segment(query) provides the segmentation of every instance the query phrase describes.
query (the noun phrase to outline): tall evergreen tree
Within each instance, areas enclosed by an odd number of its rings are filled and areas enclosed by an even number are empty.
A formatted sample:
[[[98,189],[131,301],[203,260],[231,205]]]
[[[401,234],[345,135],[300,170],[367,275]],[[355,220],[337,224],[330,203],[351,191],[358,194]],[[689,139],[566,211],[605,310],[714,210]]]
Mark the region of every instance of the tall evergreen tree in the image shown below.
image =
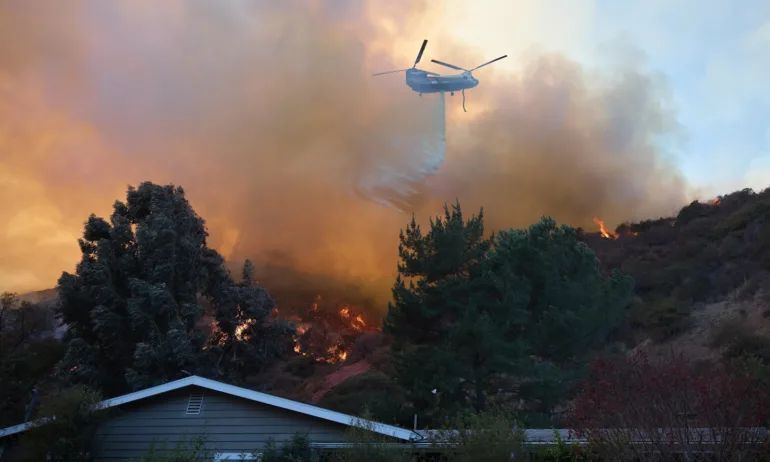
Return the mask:
[[[60,371],[74,382],[100,387],[108,395],[150,386],[197,372],[205,356],[200,353],[208,341],[198,327],[204,313],[200,297],[208,298],[217,307],[232,307],[235,284],[225,269],[223,258],[214,250],[207,247],[205,223],[193,210],[180,187],[155,185],[146,181],[137,188],[129,187],[126,202],[116,201],[110,223],[93,215],[86,222],[83,237],[79,242],[83,256],[74,274],[63,273],[58,286],[60,299],[59,316],[69,327],[69,349],[60,365]]]
[[[470,406],[479,411],[485,410],[487,397],[511,386],[513,377],[521,397],[539,400],[545,406],[552,406],[556,388],[562,390],[569,381],[575,359],[601,344],[621,317],[630,299],[633,285],[629,277],[616,272],[605,278],[593,252],[578,240],[575,230],[567,226],[558,227],[552,219],[546,218],[526,230],[510,230],[485,240],[482,213],[465,222],[459,204],[445,209],[445,217],[431,222],[431,230],[424,236],[414,219],[401,235],[399,275],[393,289],[394,298],[385,321],[385,330],[392,335],[398,376],[418,411],[430,419]]]
[[[485,378],[480,368],[502,365],[495,357],[504,350],[489,349],[483,342],[496,343],[502,333],[478,307],[473,285],[476,279],[482,276],[482,262],[491,245],[490,239],[484,237],[483,210],[465,222],[459,202],[450,208],[445,206],[444,218],[431,219],[429,231],[425,236],[413,217],[405,232],[401,233],[399,251],[401,262],[398,267],[399,274],[393,289],[394,302],[390,304],[383,330],[393,336],[394,357],[400,381],[410,394],[410,398],[418,410],[428,418],[437,417],[441,410],[450,413],[465,405],[466,394],[473,390],[483,391]],[[469,339],[477,333],[468,331],[473,328],[492,329],[483,333],[484,339],[474,343]],[[477,406],[483,409],[483,403],[477,401]]]

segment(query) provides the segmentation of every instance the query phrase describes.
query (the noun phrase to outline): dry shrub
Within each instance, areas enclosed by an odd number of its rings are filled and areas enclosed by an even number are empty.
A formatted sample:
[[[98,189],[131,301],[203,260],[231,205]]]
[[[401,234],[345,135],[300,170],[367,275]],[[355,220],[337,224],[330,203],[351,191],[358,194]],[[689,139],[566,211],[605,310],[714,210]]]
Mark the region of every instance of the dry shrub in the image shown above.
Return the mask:
[[[696,369],[692,363],[680,354],[672,354],[652,362],[642,349],[631,357],[610,362],[599,359],[591,366],[591,377],[570,410],[569,424],[578,437],[586,438],[591,448],[608,460],[621,461],[625,460],[654,461],[672,460],[672,453],[678,453],[686,460],[703,460],[695,458],[709,452],[712,461],[746,461],[759,460],[766,447],[766,425],[770,401],[767,389],[746,374],[721,365]]]

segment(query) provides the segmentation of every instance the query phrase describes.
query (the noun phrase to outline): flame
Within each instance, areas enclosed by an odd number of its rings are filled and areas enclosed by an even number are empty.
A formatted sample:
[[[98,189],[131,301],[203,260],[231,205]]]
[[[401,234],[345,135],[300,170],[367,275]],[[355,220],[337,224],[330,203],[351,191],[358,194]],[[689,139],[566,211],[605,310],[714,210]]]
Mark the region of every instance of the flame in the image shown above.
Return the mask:
[[[710,201],[708,202],[713,205],[718,205],[721,203],[721,199],[719,197],[708,200]]]
[[[341,308],[339,312],[340,316],[344,319],[349,319],[350,315],[350,308],[346,306],[346,307]]]
[[[329,362],[340,362],[345,361],[348,355],[348,352],[342,349],[337,345],[333,345],[326,350],[330,357]]]
[[[318,311],[318,302],[322,299],[320,295],[321,294],[317,294],[315,300],[312,304],[311,307],[311,311],[316,312]]]
[[[235,330],[235,337],[240,341],[249,340],[250,338],[249,334],[244,334],[244,332],[247,328],[256,322],[252,319],[248,319],[237,326]]]
[[[605,238],[609,239],[613,239],[617,237],[616,236],[608,231],[605,227],[604,221],[600,220],[598,217],[594,217],[593,219],[595,223],[599,226],[600,230],[600,234]]]

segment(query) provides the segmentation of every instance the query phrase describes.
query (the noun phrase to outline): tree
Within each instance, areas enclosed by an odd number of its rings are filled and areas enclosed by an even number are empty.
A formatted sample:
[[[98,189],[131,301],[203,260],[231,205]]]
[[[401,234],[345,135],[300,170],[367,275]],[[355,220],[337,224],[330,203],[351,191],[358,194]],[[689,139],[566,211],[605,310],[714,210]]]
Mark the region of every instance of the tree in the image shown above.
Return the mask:
[[[71,381],[100,388],[109,395],[154,385],[206,370],[204,360],[210,356],[201,353],[208,340],[198,326],[204,313],[201,301],[205,298],[218,309],[217,320],[226,333],[232,334],[239,321],[261,315],[268,296],[261,290],[237,287],[224,266],[224,259],[214,250],[207,247],[205,223],[190,206],[181,187],[163,186],[145,182],[137,188],[129,187],[126,202],[115,201],[110,222],[92,215],[88,218],[80,245],[83,256],[74,274],[63,273],[58,288],[61,301],[58,314],[69,327],[69,349],[58,369]]]
[[[770,402],[767,389],[741,371],[718,364],[705,368],[689,361],[682,354],[671,354],[652,361],[643,350],[639,350],[630,357],[611,360],[599,358],[592,364],[590,380],[585,383],[582,391],[571,407],[569,425],[579,437],[586,438],[593,449],[607,460],[632,460],[647,461],[670,460],[667,456],[673,451],[681,452],[686,460],[697,460],[697,454],[710,450],[714,461],[760,460],[758,452],[767,450],[766,426]]]
[[[393,336],[397,374],[418,411],[434,418],[438,409],[450,414],[470,405],[479,412],[484,410],[489,397],[518,390],[519,397],[538,401],[544,411],[553,407],[576,377],[581,356],[602,345],[622,317],[632,295],[633,280],[617,271],[605,276],[593,252],[579,240],[575,229],[567,226],[558,227],[553,219],[545,218],[528,229],[504,231],[490,238],[484,238],[483,212],[464,223],[459,203],[450,211],[445,207],[445,217],[431,222],[431,230],[424,236],[414,219],[401,237],[399,275],[393,290],[394,299],[385,321],[385,330]],[[403,278],[411,278],[408,287]]]
[[[473,281],[481,276],[481,263],[490,246],[490,240],[484,237],[483,210],[465,222],[458,202],[451,210],[445,206],[445,215],[430,221],[430,230],[425,236],[413,217],[405,232],[401,231],[399,250],[401,261],[398,267],[399,274],[393,289],[393,302],[389,306],[383,329],[394,337],[393,350],[398,377],[418,411],[430,420],[443,411],[451,413],[464,406],[465,397],[469,383],[472,389],[484,391],[480,381],[484,379],[463,366],[466,361],[472,361],[474,355],[484,353],[473,348],[484,348],[498,341],[502,333],[486,313],[480,312],[472,287]],[[468,344],[462,353],[453,351],[453,346],[457,346],[474,334],[468,328],[492,329],[482,334],[489,344]],[[476,399],[477,408],[483,408],[483,399]],[[505,352],[489,348],[485,351],[493,354]],[[438,398],[443,399],[443,410],[438,404]],[[405,278],[410,280],[407,286]]]
[[[241,282],[236,285],[229,286],[222,295],[213,301],[217,326],[217,332],[212,336],[206,349],[212,359],[215,358],[215,372],[218,377],[227,379],[232,382],[241,382],[248,370],[259,370],[281,357],[293,348],[292,337],[296,329],[288,323],[272,321],[271,316],[275,307],[275,301],[265,289],[256,285],[253,264],[248,259],[243,266]]]
[[[525,230],[510,230],[499,233],[484,265],[485,277],[478,280],[485,298],[483,304],[489,311],[507,313],[505,323],[509,341],[515,341],[519,355],[516,362],[517,375],[522,378],[517,386],[522,397],[538,401],[540,412],[547,412],[562,399],[582,373],[585,356],[606,344],[610,336],[623,320],[633,297],[633,279],[617,270],[605,274],[593,251],[581,241],[575,229],[566,225],[558,226],[552,218],[545,217]]]
[[[0,296],[0,427],[26,421],[28,406],[35,401],[40,387],[49,381],[50,371],[61,358],[64,352],[62,347],[55,339],[44,336],[51,329],[52,319],[51,313],[39,305],[21,301],[16,294],[4,293]]]

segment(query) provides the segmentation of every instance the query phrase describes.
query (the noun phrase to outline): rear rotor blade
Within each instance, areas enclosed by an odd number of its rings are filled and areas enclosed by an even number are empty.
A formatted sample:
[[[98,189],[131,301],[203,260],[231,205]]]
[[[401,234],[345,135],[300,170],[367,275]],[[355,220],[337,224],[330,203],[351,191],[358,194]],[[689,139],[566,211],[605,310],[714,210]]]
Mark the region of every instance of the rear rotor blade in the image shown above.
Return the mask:
[[[473,71],[483,67],[507,57],[507,55],[503,55],[505,56],[502,56],[487,62],[481,65],[480,65],[473,69],[470,70]]]
[[[419,52],[413,66],[414,68],[420,61],[427,44],[428,40],[426,38],[423,42]]]
[[[372,74],[372,76],[376,76],[394,73],[403,72],[409,69],[402,69],[400,70],[396,70],[383,72]]]
[[[447,67],[457,70],[462,71],[467,71],[467,70],[457,66],[439,61],[434,59],[432,59],[431,62]]]

